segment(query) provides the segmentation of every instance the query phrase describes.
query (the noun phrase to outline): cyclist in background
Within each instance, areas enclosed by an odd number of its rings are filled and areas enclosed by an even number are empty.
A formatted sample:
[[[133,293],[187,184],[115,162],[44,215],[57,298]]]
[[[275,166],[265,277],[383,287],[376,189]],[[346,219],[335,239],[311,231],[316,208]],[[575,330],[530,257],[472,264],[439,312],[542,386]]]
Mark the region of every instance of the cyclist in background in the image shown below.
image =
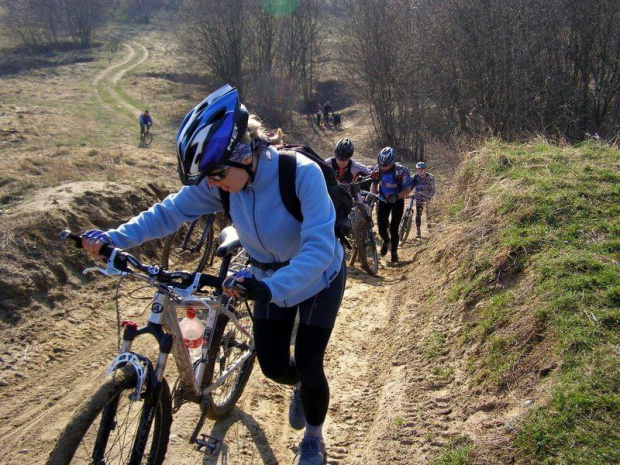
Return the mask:
[[[334,156],[327,159],[326,162],[330,164],[335,173],[337,181],[341,183],[352,183],[357,181],[360,176],[369,176],[371,173],[371,169],[354,160],[353,161],[354,147],[353,143],[349,138],[339,140],[334,149]]]
[[[426,210],[427,229],[431,229],[431,220],[430,203],[435,194],[435,183],[434,176],[426,171],[427,166],[425,162],[421,161],[416,164],[417,173],[413,177],[414,194],[416,201],[416,215],[415,220],[417,231],[417,238],[421,238],[421,219],[422,211]]]
[[[306,157],[298,156],[295,180],[303,214],[303,222],[296,221],[283,203],[279,188],[279,153],[270,144],[259,120],[239,102],[237,90],[227,85],[212,94],[188,113],[179,129],[176,140],[179,176],[185,187],[116,229],[105,232],[95,230],[84,233],[83,246],[90,253],[96,256],[105,241],[123,249],[136,246],[148,240],[165,237],[179,229],[183,222],[192,221],[205,214],[223,210],[221,191],[229,192],[230,214],[242,244],[251,257],[251,276],[236,278],[247,290],[247,298],[255,301],[253,327],[258,362],[265,376],[279,383],[294,387],[288,421],[294,429],[305,429],[296,460],[299,465],[319,465],[324,463],[326,454],[321,432],[329,404],[329,387],[323,368],[324,355],[341,302],[346,280],[343,248],[334,233],[336,214],[320,167]],[[300,318],[292,359],[290,353],[290,342],[297,312]],[[225,288],[227,295],[238,295],[234,288]]]
[[[386,255],[391,244],[391,263],[397,263],[399,259],[397,250],[399,242],[399,226],[404,210],[404,199],[412,191],[412,180],[408,169],[404,166],[395,162],[395,153],[393,147],[386,147],[378,153],[378,163],[372,170],[373,183],[371,189],[375,193],[379,192],[386,200],[386,202],[378,202],[377,211],[377,220],[378,230],[383,242],[380,252],[382,256]]]
[[[143,140],[145,135],[150,129],[153,123],[153,121],[150,115],[148,110],[146,110],[139,116],[140,130],[141,140]]]

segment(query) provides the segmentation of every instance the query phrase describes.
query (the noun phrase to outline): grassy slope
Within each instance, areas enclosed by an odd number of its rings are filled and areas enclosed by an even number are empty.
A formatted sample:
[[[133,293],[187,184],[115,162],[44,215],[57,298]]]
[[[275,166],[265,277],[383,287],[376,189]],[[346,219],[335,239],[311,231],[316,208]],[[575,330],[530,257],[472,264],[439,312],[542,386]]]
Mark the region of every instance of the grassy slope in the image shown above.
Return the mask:
[[[501,389],[518,386],[531,391],[539,382],[548,382],[547,394],[518,429],[516,444],[520,458],[537,463],[617,463],[620,459],[620,158],[619,151],[590,142],[577,147],[556,147],[541,142],[522,145],[490,142],[465,161],[457,175],[454,190],[447,206],[448,218],[445,224],[454,251],[443,253],[443,261],[457,258],[459,264],[451,294],[452,301],[463,301],[468,323],[463,328],[461,342],[464,347],[478,347],[469,360],[472,375],[485,387]]]

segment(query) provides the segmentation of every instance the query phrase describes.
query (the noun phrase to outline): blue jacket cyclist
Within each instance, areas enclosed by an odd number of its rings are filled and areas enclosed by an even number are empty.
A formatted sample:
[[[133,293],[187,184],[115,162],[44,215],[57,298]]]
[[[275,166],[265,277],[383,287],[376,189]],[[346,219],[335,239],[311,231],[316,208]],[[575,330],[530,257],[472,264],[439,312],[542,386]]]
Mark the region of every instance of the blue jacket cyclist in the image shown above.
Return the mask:
[[[325,457],[322,429],[329,403],[329,388],[323,369],[323,358],[343,295],[346,279],[343,248],[333,233],[336,216],[320,167],[303,156],[297,156],[296,192],[301,204],[303,222],[299,222],[288,212],[281,199],[278,180],[278,153],[268,142],[260,121],[240,104],[236,89],[226,85],[210,95],[187,115],[181,125],[176,139],[179,175],[185,187],[116,229],[105,232],[89,230],[83,240],[84,249],[97,255],[103,241],[122,248],[132,247],[151,239],[164,237],[178,230],[183,222],[194,220],[205,214],[223,210],[219,189],[230,193],[230,215],[243,245],[257,265],[252,268],[252,276],[242,281],[254,303],[254,332],[258,361],[264,374],[276,382],[293,387],[288,419],[294,429],[305,429],[296,464],[322,464]],[[292,331],[297,312],[300,318],[293,358],[289,352]],[[229,295],[235,292],[231,289],[224,289]]]
[[[146,133],[153,123],[152,117],[149,115],[149,111],[145,109],[144,113],[141,114],[139,118],[139,122],[141,131],[141,136]]]
[[[373,182],[372,191],[377,192],[385,198],[385,202],[379,202],[377,209],[377,220],[378,230],[383,242],[381,249],[381,255],[385,256],[391,247],[391,262],[396,264],[399,260],[397,250],[399,243],[399,225],[404,212],[404,199],[411,192],[413,184],[409,171],[405,166],[395,162],[395,150],[391,147],[385,147],[378,153],[377,163],[372,172]]]

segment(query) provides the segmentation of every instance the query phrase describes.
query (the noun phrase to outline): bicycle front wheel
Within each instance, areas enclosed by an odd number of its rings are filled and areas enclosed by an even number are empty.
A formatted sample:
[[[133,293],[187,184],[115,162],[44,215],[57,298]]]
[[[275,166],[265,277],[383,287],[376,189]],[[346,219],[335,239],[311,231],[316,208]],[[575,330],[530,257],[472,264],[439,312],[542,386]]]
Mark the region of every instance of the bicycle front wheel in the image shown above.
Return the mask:
[[[371,224],[367,219],[361,218],[358,222],[355,231],[355,247],[363,269],[370,275],[374,276],[377,274],[379,266],[379,261],[376,244]]]
[[[153,137],[151,133],[149,132],[147,132],[144,136],[143,140],[144,144],[148,146],[152,143],[153,139]]]
[[[407,209],[399,227],[400,245],[403,245],[407,239],[409,234],[412,222],[412,210]]]
[[[170,391],[165,380],[162,381],[162,389],[158,400],[154,408],[148,408],[146,400],[130,401],[129,395],[136,387],[136,371],[130,366],[124,366],[108,376],[102,385],[79,409],[64,430],[48,460],[47,464],[124,464],[135,463],[156,465],[162,463],[166,452],[172,419]]]
[[[210,257],[213,252],[214,244],[214,234],[213,227],[214,215],[206,215],[191,223],[185,223],[177,232],[166,237],[162,251],[161,264],[165,269],[186,269],[190,271],[202,272],[209,262]]]
[[[225,315],[220,315],[216,324],[216,329],[213,334],[214,339],[211,346],[202,388],[204,389],[217,382],[219,378],[229,370],[234,370],[221,384],[210,393],[211,398],[207,413],[208,418],[214,420],[221,420],[229,415],[243,391],[252,371],[255,360],[255,353],[249,337],[241,331]],[[241,325],[251,333],[252,329],[250,311],[246,309],[235,313]],[[243,362],[239,363],[240,358],[247,354],[251,356]]]

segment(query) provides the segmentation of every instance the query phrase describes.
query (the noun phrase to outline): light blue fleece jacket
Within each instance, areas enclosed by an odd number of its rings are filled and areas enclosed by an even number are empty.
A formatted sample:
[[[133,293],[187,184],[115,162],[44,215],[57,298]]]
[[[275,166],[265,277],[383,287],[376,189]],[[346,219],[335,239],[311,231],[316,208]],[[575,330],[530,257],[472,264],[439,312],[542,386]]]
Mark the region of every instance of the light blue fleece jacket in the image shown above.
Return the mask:
[[[328,286],[342,268],[344,251],[334,232],[336,213],[328,193],[321,170],[317,164],[302,156],[297,156],[296,192],[301,204],[303,222],[299,223],[288,211],[282,202],[279,190],[278,165],[278,151],[271,147],[265,147],[261,149],[254,182],[237,193],[230,193],[230,214],[243,246],[255,260],[262,263],[283,262],[290,260],[290,264],[274,272],[253,268],[252,273],[270,288],[272,295],[272,302],[283,307],[293,306],[313,296]],[[209,187],[205,181],[196,186],[187,186],[107,234],[117,247],[127,248],[139,245],[149,240],[164,237],[178,230],[183,222],[194,220],[205,214],[223,210],[218,187]]]

